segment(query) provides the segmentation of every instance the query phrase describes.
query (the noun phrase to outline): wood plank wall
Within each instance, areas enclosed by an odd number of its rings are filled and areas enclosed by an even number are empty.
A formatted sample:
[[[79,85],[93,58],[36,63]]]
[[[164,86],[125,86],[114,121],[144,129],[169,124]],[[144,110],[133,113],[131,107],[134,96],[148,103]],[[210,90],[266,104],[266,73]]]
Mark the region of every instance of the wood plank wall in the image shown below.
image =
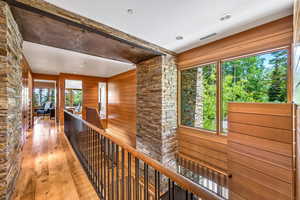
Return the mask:
[[[124,142],[135,147],[136,143],[136,70],[133,70],[117,75],[108,79],[108,132],[118,135],[122,138]]]
[[[217,61],[217,60],[235,57],[258,52],[280,47],[286,46],[290,46],[293,41],[293,16],[289,16],[257,27],[234,35],[214,42],[208,44],[200,47],[189,50],[178,55],[177,59],[179,68],[181,69],[193,66]]]
[[[199,130],[185,127],[179,127],[177,131],[178,140],[179,146],[178,150],[180,155],[184,156],[196,161],[220,170],[220,171],[227,172],[227,141],[226,137],[217,136],[211,133],[204,133],[199,134]]]
[[[239,199],[280,200],[292,200],[295,196],[295,164],[294,159],[295,155],[294,148],[295,137],[294,124],[294,112],[295,106],[292,104],[274,104],[244,103],[229,103],[229,123],[228,146],[228,165],[229,173],[233,175],[229,182],[231,200]]]
[[[23,92],[22,101],[22,123],[23,131],[27,131],[28,129],[32,128],[33,124],[32,115],[32,96],[33,84],[32,73],[29,65],[25,57],[23,55],[22,64],[22,88]]]
[[[83,82],[83,101],[82,114],[82,118],[85,119],[86,119],[86,108],[88,107],[98,109],[98,99],[99,91],[98,87],[99,83],[99,80],[94,80],[84,79]]]
[[[34,84],[34,88],[45,88],[54,89],[55,87],[55,83],[53,82],[36,82],[36,81],[32,84]]]

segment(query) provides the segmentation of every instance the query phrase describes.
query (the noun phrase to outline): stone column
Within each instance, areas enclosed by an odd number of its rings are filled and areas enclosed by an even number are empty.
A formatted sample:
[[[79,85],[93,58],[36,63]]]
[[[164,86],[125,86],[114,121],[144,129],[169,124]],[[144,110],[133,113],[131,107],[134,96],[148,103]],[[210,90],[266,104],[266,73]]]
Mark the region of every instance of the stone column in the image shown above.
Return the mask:
[[[22,38],[8,6],[5,2],[0,1],[0,200],[5,200],[10,199],[15,183],[15,182],[20,170],[20,153],[22,142],[22,121],[21,117],[22,110],[21,106],[22,76],[21,62],[22,58]]]
[[[176,149],[176,139],[175,139],[177,124],[177,68],[174,57],[170,56],[160,56],[147,60],[137,64],[137,149],[156,160],[160,162],[167,167],[175,170],[176,166],[176,161],[175,157]]]

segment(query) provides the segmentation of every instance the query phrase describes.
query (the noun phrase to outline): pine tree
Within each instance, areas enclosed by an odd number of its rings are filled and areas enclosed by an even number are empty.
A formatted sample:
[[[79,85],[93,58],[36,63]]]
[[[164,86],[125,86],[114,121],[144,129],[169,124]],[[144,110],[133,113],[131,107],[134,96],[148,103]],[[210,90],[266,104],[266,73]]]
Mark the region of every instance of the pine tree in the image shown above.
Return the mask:
[[[287,59],[286,57],[287,55],[285,50],[279,51],[272,53],[272,55],[274,58],[270,60],[270,65],[271,63],[274,67],[273,71],[271,73],[271,83],[270,87],[268,91],[269,101],[272,102],[284,102],[288,99],[287,98],[286,75],[285,77],[287,66]]]

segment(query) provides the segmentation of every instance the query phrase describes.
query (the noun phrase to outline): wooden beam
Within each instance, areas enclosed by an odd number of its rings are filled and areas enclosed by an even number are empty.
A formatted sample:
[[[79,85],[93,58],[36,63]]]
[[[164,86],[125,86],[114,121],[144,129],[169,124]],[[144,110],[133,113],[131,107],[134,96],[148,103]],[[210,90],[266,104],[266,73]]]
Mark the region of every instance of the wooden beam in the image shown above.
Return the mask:
[[[51,40],[51,34],[45,36],[45,33],[41,34],[37,32],[37,29],[42,30],[47,29],[43,25],[43,23],[35,24],[29,23],[31,18],[34,18],[34,22],[42,21],[40,22],[46,21],[48,26],[57,27],[59,26],[67,32],[74,31],[79,34],[80,38],[86,38],[91,39],[95,38],[95,34],[99,35],[98,39],[104,41],[109,40],[126,49],[132,54],[136,54],[140,53],[145,55],[144,59],[148,59],[154,56],[165,54],[176,55],[176,53],[151,43],[145,41],[100,23],[68,11],[57,7],[51,4],[41,0],[31,1],[33,0],[15,0],[17,1],[8,0],[8,2],[12,7],[13,13],[20,27],[23,23],[25,28],[31,27],[31,32],[35,32],[37,33],[28,33],[24,36],[25,41],[27,36],[30,40],[36,40],[40,44],[42,39],[45,42],[49,42],[49,37]],[[142,61],[142,58],[137,59],[131,58],[134,63]],[[72,37],[72,34],[64,34],[62,35]],[[48,30],[56,32],[55,31],[48,27]],[[89,43],[90,47],[95,42]],[[80,50],[80,48],[74,48],[74,50]],[[114,51],[118,51],[118,48],[114,48]],[[116,57],[110,56],[114,59],[119,59]],[[91,55],[96,55],[93,51]],[[34,26],[38,26],[34,30]],[[63,33],[60,29],[59,33]],[[65,44],[69,44],[66,40]],[[59,23],[65,24],[63,26]],[[41,38],[41,36],[48,38]],[[126,48],[127,45],[130,48]],[[103,53],[98,50],[98,52]],[[40,26],[44,27],[39,28]],[[119,44],[115,42],[119,42]]]

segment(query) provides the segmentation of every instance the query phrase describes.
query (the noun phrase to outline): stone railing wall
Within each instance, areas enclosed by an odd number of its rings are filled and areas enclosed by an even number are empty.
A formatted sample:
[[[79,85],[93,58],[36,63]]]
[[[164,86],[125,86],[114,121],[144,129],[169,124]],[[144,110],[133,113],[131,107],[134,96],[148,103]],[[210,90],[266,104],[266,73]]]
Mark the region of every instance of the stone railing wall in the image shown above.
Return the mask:
[[[6,3],[0,0],[0,200],[5,200],[10,199],[15,183],[15,182],[20,170],[20,153],[22,142],[22,123],[21,116],[22,110],[21,106],[22,76],[21,64],[22,56],[22,38],[17,25],[14,20],[10,10]]]

